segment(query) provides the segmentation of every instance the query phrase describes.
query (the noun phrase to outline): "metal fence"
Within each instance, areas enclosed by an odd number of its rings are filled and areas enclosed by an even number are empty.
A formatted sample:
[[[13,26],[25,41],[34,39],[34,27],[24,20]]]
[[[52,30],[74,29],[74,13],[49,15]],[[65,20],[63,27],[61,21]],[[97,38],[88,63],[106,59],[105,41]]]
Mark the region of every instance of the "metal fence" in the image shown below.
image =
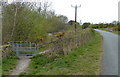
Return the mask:
[[[13,41],[9,42],[11,49],[11,50],[16,52],[16,56],[25,55],[35,55],[37,51],[36,43],[34,43],[26,41]]]

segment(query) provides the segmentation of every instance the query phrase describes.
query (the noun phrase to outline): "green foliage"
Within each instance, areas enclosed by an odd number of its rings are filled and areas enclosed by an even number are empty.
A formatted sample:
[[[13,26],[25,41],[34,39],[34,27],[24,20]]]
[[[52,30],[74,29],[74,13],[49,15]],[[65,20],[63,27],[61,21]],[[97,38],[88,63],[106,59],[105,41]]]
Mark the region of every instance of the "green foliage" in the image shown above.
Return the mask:
[[[105,23],[93,24],[90,25],[91,28],[96,28],[94,29],[99,28],[114,28],[112,29],[118,31],[119,29],[120,28],[116,26],[119,26],[120,22],[118,21],[114,21],[111,23]]]
[[[105,28],[99,28],[102,30],[114,33],[120,35],[120,31],[119,33],[120,29],[120,26],[116,25],[116,26]]]
[[[101,51],[102,43],[102,42],[100,34],[99,34],[95,32],[96,35],[94,39],[93,39],[88,43],[81,47],[75,48],[77,49],[72,50],[72,52],[65,56],[61,55],[62,56],[57,56],[51,59],[52,58],[48,58],[48,56],[44,55],[39,55],[33,58],[28,69],[25,73],[27,75],[77,75],[75,74],[80,75],[98,75],[100,71],[99,71],[101,63],[100,65],[100,61],[101,57],[102,49]]]
[[[113,31],[120,31],[120,26],[114,26],[113,29]]]
[[[79,25],[81,25],[79,23],[74,21],[75,20],[71,20],[67,23],[70,25],[76,25],[74,24]]]
[[[12,70],[16,67],[18,59],[17,57],[13,56],[9,56],[9,57],[2,59],[2,75],[8,75],[12,72],[9,71]]]
[[[88,28],[90,25],[90,23],[83,23],[82,29]]]
[[[43,10],[39,11],[38,11],[36,7],[34,3],[24,2],[23,3],[17,2],[19,3],[14,3],[5,5],[3,8],[3,43],[10,41],[16,41],[21,40],[26,41],[39,42],[38,37],[43,38],[45,39],[47,35],[48,32],[57,32],[65,30],[66,27],[67,17],[62,15],[55,15],[55,13],[54,12],[50,10],[48,11],[46,6]],[[13,35],[11,38],[12,30],[13,31]],[[16,12],[16,17],[15,15]],[[16,10],[17,8],[17,12]],[[46,8],[46,12],[45,10]],[[15,26],[14,24],[15,22]]]

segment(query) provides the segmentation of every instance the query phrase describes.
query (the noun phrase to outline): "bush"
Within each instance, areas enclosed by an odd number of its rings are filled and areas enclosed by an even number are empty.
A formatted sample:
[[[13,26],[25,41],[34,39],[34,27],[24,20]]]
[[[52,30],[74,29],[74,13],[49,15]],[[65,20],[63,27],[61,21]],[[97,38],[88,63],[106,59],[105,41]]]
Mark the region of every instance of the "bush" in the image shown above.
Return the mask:
[[[88,28],[90,25],[90,23],[84,23],[82,27],[82,29]]]
[[[113,31],[120,31],[120,26],[114,26],[113,29]]]
[[[49,48],[47,49],[50,49],[48,53],[47,53],[49,57],[55,56],[63,54],[63,55],[67,55],[71,50],[79,46],[83,45],[93,38],[94,34],[94,30],[89,28],[82,30],[75,33],[73,32],[67,32],[63,35],[65,36],[61,36],[63,37],[57,39],[53,41],[49,44]],[[59,35],[62,33],[58,34]]]

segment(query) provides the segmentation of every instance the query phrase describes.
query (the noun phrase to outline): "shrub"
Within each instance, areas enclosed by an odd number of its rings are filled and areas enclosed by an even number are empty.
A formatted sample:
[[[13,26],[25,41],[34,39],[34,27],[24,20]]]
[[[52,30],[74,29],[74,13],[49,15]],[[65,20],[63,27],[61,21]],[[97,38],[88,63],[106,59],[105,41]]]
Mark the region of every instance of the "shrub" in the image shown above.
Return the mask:
[[[94,30],[89,28],[82,30],[75,33],[76,32],[66,32],[65,34],[64,33],[60,33],[56,35],[56,36],[59,38],[55,40],[50,43],[49,46],[50,52],[48,52],[49,57],[53,56],[62,55],[60,54],[66,55],[73,49],[79,46],[83,45],[93,38],[94,34]],[[61,37],[63,38],[60,38],[62,34],[64,34],[64,36]]]

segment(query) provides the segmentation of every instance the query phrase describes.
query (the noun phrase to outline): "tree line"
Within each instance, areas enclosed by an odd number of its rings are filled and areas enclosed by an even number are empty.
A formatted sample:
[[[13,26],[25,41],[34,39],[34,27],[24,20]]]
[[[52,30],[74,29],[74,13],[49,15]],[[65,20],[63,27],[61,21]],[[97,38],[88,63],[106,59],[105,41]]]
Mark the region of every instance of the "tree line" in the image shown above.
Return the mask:
[[[66,16],[60,15],[55,14],[55,11],[54,11],[50,9],[51,3],[47,2],[42,2],[44,3],[40,2],[39,3],[31,2],[12,2],[11,4],[4,2],[2,4],[2,42],[3,44],[9,41],[28,41],[37,42],[44,38],[45,39],[47,34],[50,33],[58,32],[61,31],[65,30],[67,26],[66,24],[68,20],[68,18]]]
[[[83,23],[82,28],[83,29],[90,27],[93,28],[97,29],[102,28],[106,28],[110,29],[114,31],[120,31],[120,22],[118,21],[114,21],[110,23],[102,23],[96,24],[92,24],[89,22],[87,22]]]

